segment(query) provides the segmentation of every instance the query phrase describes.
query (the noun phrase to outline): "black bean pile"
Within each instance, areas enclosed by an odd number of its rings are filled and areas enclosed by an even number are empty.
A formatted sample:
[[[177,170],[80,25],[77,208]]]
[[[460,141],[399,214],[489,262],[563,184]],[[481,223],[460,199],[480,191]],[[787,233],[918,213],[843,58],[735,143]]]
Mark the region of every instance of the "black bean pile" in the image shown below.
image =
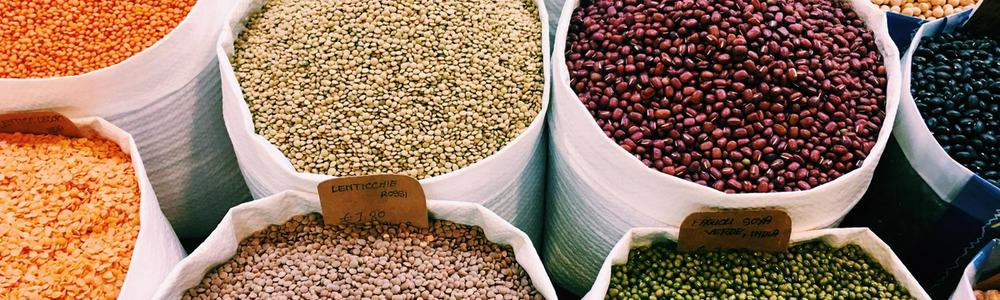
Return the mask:
[[[945,151],[957,161],[993,184],[1000,186],[1000,144],[997,139],[1000,135],[1000,42],[984,37],[971,36],[960,33],[950,34],[946,33],[935,37],[925,37],[914,53],[911,80],[911,92],[923,119]]]
[[[619,1],[583,1],[572,17],[566,53],[572,88],[606,134],[650,168],[729,193],[809,190],[859,167],[874,146],[884,117],[886,70],[872,31],[842,1],[820,0],[737,0]]]
[[[827,299],[914,299],[902,285],[859,247],[855,245],[833,248],[821,242],[810,242],[790,247],[789,252],[776,254],[744,251],[731,251],[684,253],[677,252],[676,244],[672,243],[632,249],[627,263],[613,267],[612,277],[606,299]]]

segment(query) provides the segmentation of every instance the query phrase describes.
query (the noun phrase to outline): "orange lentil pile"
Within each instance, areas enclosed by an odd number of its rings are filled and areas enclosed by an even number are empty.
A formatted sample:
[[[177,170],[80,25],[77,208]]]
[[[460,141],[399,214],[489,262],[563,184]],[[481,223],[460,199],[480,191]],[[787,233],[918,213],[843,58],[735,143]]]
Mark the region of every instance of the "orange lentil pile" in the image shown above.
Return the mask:
[[[116,64],[154,44],[179,24],[197,0],[1,0],[0,5],[0,78],[35,78],[77,75]]]
[[[129,155],[113,142],[96,138],[71,138],[50,135],[0,134],[0,299],[115,299],[124,281],[139,228],[139,185]]]

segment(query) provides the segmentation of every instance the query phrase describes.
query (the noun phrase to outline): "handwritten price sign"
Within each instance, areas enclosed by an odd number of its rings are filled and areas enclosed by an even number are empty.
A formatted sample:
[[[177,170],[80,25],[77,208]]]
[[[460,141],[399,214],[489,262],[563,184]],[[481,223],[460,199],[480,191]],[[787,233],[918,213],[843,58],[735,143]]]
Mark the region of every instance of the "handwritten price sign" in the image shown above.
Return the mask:
[[[340,223],[345,224],[360,224],[372,222],[383,222],[387,213],[383,210],[378,210],[370,211],[366,213],[362,211],[354,212],[348,212],[343,215],[340,219]]]
[[[678,248],[682,251],[695,251],[725,249],[741,249],[772,252],[779,252],[786,251],[788,246],[791,232],[791,219],[785,212],[778,210],[738,210],[736,211],[704,212],[694,213],[688,216],[681,225],[678,241]]]
[[[374,175],[370,176],[346,177],[327,180],[320,183],[318,188],[325,224],[360,224],[372,222],[389,223],[407,223],[420,227],[425,227],[429,226],[425,195],[418,181],[414,178],[402,175]]]
[[[5,133],[17,133],[40,134],[61,135],[71,137],[82,137],[82,132],[71,120],[59,113],[50,111],[28,111],[24,112],[20,112],[0,114],[0,132]]]

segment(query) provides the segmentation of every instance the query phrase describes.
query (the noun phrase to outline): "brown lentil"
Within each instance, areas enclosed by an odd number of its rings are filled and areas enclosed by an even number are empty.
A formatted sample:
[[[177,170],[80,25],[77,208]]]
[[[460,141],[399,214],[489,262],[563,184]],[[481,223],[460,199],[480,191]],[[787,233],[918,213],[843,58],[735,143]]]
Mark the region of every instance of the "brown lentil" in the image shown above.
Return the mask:
[[[543,83],[540,17],[533,0],[424,0],[380,1],[352,0],[331,2],[312,0],[273,0],[266,3],[260,11],[250,16],[246,28],[236,40],[233,67],[253,116],[256,132],[265,137],[281,151],[298,171],[339,176],[353,176],[389,173],[410,175],[419,179],[447,173],[477,162],[494,153],[523,132],[541,109]]]
[[[570,84],[604,133],[650,168],[729,193],[809,190],[859,167],[874,146],[884,117],[886,70],[872,33],[846,4],[832,0],[776,1],[743,0],[615,1],[584,1],[572,16],[565,56],[571,79]]]
[[[116,299],[130,264],[133,247],[139,231],[139,185],[129,157],[116,143],[98,138],[72,138],[50,135],[0,134],[0,242],[0,299]]]
[[[324,226],[320,214],[296,216],[282,225],[272,225],[241,241],[235,257],[211,271],[197,286],[186,291],[182,299],[441,299],[541,299],[524,270],[516,262],[511,248],[489,242],[480,228],[446,221],[432,221],[429,229],[421,229],[405,225]]]

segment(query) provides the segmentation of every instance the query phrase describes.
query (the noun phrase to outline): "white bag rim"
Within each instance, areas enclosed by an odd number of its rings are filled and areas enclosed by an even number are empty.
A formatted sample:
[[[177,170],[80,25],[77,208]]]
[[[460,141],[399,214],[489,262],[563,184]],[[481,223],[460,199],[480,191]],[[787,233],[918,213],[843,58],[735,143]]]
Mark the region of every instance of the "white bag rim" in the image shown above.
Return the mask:
[[[875,42],[883,57],[883,66],[887,68],[886,100],[885,115],[875,145],[866,157],[862,166],[854,169],[831,181],[804,191],[775,191],[764,193],[743,193],[729,194],[647,167],[607,137],[594,121],[584,125],[576,124],[578,130],[601,134],[603,144],[607,147],[613,147],[620,158],[628,158],[629,168],[643,169],[644,176],[656,177],[672,185],[680,185],[685,188],[715,195],[712,199],[703,199],[707,205],[728,207],[734,205],[731,200],[737,200],[752,198],[761,195],[789,195],[782,202],[789,203],[809,202],[808,196],[813,193],[826,192],[834,181],[860,176],[858,170],[867,169],[874,170],[888,142],[895,120],[899,104],[899,99],[888,93],[901,84],[901,71],[894,74],[890,71],[892,65],[898,66],[899,62],[888,59],[900,56],[897,47],[883,47],[882,43]],[[574,10],[579,6],[579,0],[567,0],[564,4],[554,43],[553,64],[566,65],[565,51],[570,19]],[[558,68],[554,72],[553,88],[558,89],[569,95],[576,95],[569,83],[568,68]],[[894,46],[888,32],[888,25],[885,30],[874,30],[862,19],[868,29],[872,31],[876,41],[883,40]],[[851,9],[879,10],[874,5],[867,1],[850,0]],[[586,108],[577,100],[567,107],[574,114],[587,113]],[[874,21],[887,24],[887,16],[882,12]],[[860,198],[855,200],[844,211],[849,210]],[[727,201],[712,200],[725,198]],[[892,80],[894,76],[898,80]]]
[[[869,257],[879,263],[882,268],[893,275],[898,283],[906,287],[912,296],[919,300],[930,300],[930,297],[895,254],[881,239],[867,228],[835,228],[833,229],[823,229],[799,232],[793,232],[791,236],[791,245],[818,240],[830,244],[829,240],[839,235],[849,235],[869,239],[874,243],[877,249],[870,249],[859,244]],[[639,227],[628,230],[616,244],[604,261],[592,288],[582,299],[587,300],[593,300],[604,299],[608,287],[606,283],[610,282],[612,266],[626,263],[628,258],[628,251],[636,247],[651,244],[652,241],[645,240],[638,245],[634,245],[633,238],[638,237],[645,239],[655,239],[659,241],[676,241],[679,234],[679,229],[674,227]],[[890,255],[888,261],[879,261],[871,252],[879,250],[883,251]],[[838,248],[844,245],[831,245]],[[897,272],[890,272],[894,267]]]
[[[150,226],[154,225],[154,219],[159,219],[168,226],[167,230],[173,235],[173,230],[159,209],[160,205],[149,181],[137,146],[131,134],[100,117],[71,118],[71,121],[83,131],[85,138],[97,137],[117,144],[122,151],[129,154],[140,195],[139,202],[139,231],[134,242],[129,266],[122,284],[119,288],[119,298],[128,297],[124,295],[146,292],[148,297],[151,291],[140,291],[149,287],[138,286],[141,277],[150,275],[139,269],[135,266],[142,262],[139,251],[135,251],[138,246],[159,239],[172,239],[176,244],[177,249],[162,249],[166,251],[175,250],[175,254],[181,257],[185,254],[176,236],[160,237],[150,230]],[[125,144],[114,141],[125,136]]]
[[[951,294],[949,299],[963,300],[964,299],[975,299],[974,285],[978,282],[977,274],[979,270],[988,260],[991,255],[998,250],[998,243],[1000,243],[1000,239],[994,239],[985,244],[972,259],[963,270],[963,275],[959,281],[954,292]],[[988,251],[985,249],[991,249]]]
[[[220,223],[198,248],[176,265],[155,293],[154,299],[172,299],[168,294],[175,290],[186,290],[192,288],[198,284],[179,287],[178,279],[189,269],[197,267],[199,263],[191,260],[197,258],[217,250],[217,245],[225,242],[225,231],[220,225],[225,224],[233,224],[234,213],[260,205],[265,205],[269,202],[276,202],[290,197],[298,201],[308,204],[309,208],[302,214],[319,213],[320,204],[315,194],[292,190],[287,190],[270,196],[241,204],[230,209]],[[498,244],[511,246],[515,254],[515,259],[528,275],[535,289],[546,299],[558,299],[554,287],[543,267],[538,269],[523,267],[530,264],[542,267],[543,263],[536,249],[527,234],[480,204],[460,201],[440,200],[428,200],[428,211],[431,216],[436,216],[435,208],[449,206],[461,207],[464,211],[474,211],[481,214],[484,218],[503,225],[507,231],[515,233],[517,241],[521,245],[513,245],[502,243]],[[203,278],[208,272],[231,259],[236,253],[238,246],[230,251],[226,251],[225,255],[229,257],[224,261],[218,262],[210,267],[198,277]],[[464,222],[452,221],[459,224],[475,226],[482,228],[482,224],[468,224]],[[281,225],[293,217],[303,214],[290,215],[282,220]],[[488,240],[494,241],[484,230]],[[251,231],[256,232],[264,228]]]
[[[232,124],[227,117],[226,124],[229,131],[236,131],[250,138],[250,143],[266,152],[269,159],[277,163],[278,169],[272,169],[268,171],[281,173],[275,177],[293,178],[297,182],[316,182],[339,177],[322,174],[302,172],[297,171],[289,159],[273,144],[264,137],[255,132],[252,115],[230,61],[229,51],[233,48],[233,43],[228,43],[225,34],[221,34],[217,42],[216,53],[220,66],[222,76],[235,83],[235,86],[223,84],[222,88],[230,90],[237,97],[236,101],[238,113],[235,117],[238,123]],[[534,143],[544,126],[550,100],[551,86],[551,48],[549,40],[549,18],[545,7],[544,0],[534,0],[542,29],[538,36],[542,41],[543,89],[539,111],[532,121],[518,136],[490,155],[480,160],[456,170],[436,176],[420,179],[419,182],[426,185],[449,180],[450,178],[463,176],[469,170],[491,162],[511,152],[510,148],[519,148],[525,143]],[[235,10],[228,10],[225,19],[231,21],[238,20],[240,26],[231,26],[228,21],[223,24],[223,33],[231,28],[231,38],[235,39],[244,28],[248,15],[235,18]],[[253,2],[250,14],[259,10],[267,0],[239,0]],[[242,172],[248,172],[245,168]]]
[[[10,91],[6,94],[0,93],[0,103],[13,105],[9,110],[27,110],[57,108],[66,115],[75,117],[100,116],[107,117],[134,112],[158,103],[170,102],[178,91],[185,91],[185,86],[205,79],[206,68],[214,67],[210,44],[204,44],[205,52],[198,52],[198,46],[190,44],[202,42],[214,27],[211,23],[224,0],[197,0],[181,21],[162,37],[151,45],[117,63],[77,75],[34,78],[0,78],[0,91]],[[183,63],[176,64],[182,53],[184,57]],[[164,59],[176,63],[171,65],[164,64]],[[130,78],[124,81],[120,78]]]
[[[914,34],[906,53],[902,55],[901,69],[903,76],[902,91],[899,114],[900,121],[898,126],[913,128],[917,131],[901,129],[896,131],[896,139],[904,155],[912,167],[933,191],[942,199],[949,202],[959,194],[969,178],[978,175],[957,161],[946,152],[930,130],[916,105],[911,89],[912,81],[913,55],[918,49],[926,32],[932,28],[939,30],[945,30],[940,26],[946,26],[948,19],[943,18],[922,23]],[[922,144],[918,145],[912,144],[914,140],[925,141],[931,145]],[[974,14],[979,5],[979,3],[968,9]],[[948,159],[928,159],[932,157],[940,158],[945,157]],[[950,16],[958,15],[957,11]],[[940,175],[943,171],[947,175]]]
[[[206,10],[207,2],[215,0],[197,0],[182,20],[165,35],[151,45],[121,61],[117,63],[97,69],[74,75],[66,75],[47,77],[13,78],[4,78],[0,77],[0,85],[27,82],[53,82],[68,81],[79,78],[94,77],[109,73],[114,73],[126,69],[144,69],[142,66],[155,61],[158,56],[174,49],[161,49],[163,44],[168,43],[172,37],[179,34],[183,34],[183,30],[178,30],[186,27],[193,15],[202,10]]]

